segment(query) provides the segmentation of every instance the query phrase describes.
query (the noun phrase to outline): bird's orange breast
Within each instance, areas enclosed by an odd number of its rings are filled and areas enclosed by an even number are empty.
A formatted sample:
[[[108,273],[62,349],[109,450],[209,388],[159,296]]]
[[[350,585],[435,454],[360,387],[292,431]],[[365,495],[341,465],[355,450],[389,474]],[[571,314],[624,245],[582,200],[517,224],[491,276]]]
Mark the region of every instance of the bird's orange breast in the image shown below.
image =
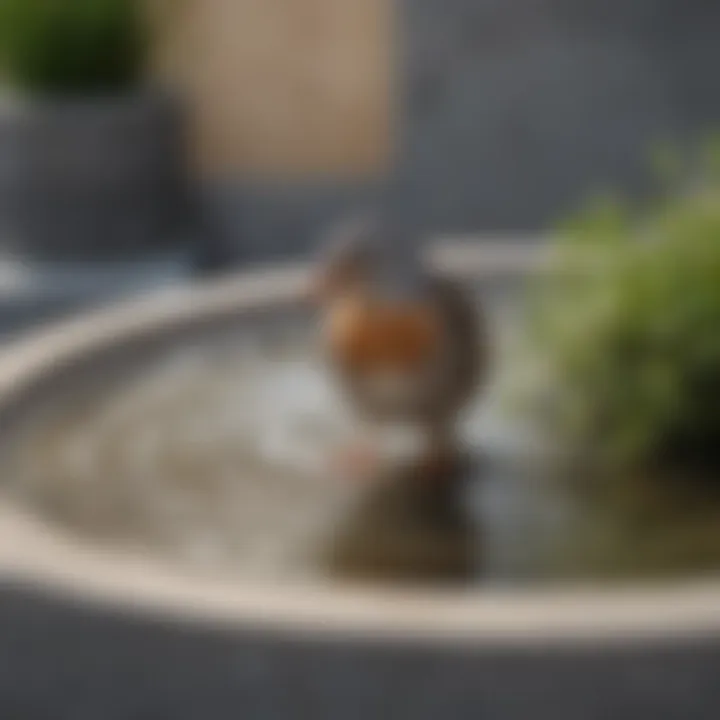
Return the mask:
[[[437,315],[433,309],[422,304],[403,304],[355,299],[349,299],[344,301],[338,301],[328,314],[325,331],[328,344],[334,357],[344,363],[355,368],[370,369],[380,368],[396,370],[411,369],[422,363],[434,354],[440,341],[440,326]]]

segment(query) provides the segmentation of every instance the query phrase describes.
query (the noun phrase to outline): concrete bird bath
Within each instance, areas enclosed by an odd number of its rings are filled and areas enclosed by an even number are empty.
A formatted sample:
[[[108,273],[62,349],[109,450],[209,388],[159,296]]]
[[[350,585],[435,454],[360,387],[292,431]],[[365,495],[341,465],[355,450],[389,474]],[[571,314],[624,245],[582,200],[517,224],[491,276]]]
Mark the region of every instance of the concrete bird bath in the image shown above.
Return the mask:
[[[324,442],[344,427],[331,405],[309,354],[306,314],[298,300],[307,279],[303,268],[261,270],[202,286],[168,292],[89,315],[22,340],[0,356],[0,418],[3,430],[3,488],[0,510],[0,717],[93,717],[224,718],[251,717],[574,718],[713,717],[720,706],[717,671],[720,654],[720,584],[711,570],[611,581],[600,571],[581,579],[566,571],[553,576],[528,548],[548,537],[541,504],[528,509],[504,488],[518,487],[493,470],[483,481],[481,558],[476,579],[459,587],[403,587],[335,582],[307,561],[306,553],[346,499],[343,488],[318,482],[315,463]],[[543,264],[539,247],[511,245],[436,246],[434,261],[477,285],[498,320],[522,279]],[[468,417],[469,438],[499,462],[515,451],[488,400],[489,410]],[[518,539],[517,528],[536,528],[528,541]]]

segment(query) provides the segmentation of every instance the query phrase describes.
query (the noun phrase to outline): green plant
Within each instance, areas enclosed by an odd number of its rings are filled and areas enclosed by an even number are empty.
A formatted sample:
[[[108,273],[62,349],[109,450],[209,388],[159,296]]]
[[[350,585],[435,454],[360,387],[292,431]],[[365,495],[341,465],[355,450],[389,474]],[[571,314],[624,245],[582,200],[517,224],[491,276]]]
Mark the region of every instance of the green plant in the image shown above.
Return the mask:
[[[100,94],[121,91],[137,83],[145,67],[150,41],[143,0],[0,0],[0,73],[7,81],[21,90],[51,94]]]
[[[720,161],[719,144],[708,143],[682,185],[672,184],[663,198],[637,209],[614,199],[592,204],[562,228],[548,275],[531,291],[525,338],[529,343],[529,352],[547,372],[537,375],[520,397],[534,409],[542,407],[543,421],[574,446],[590,447],[609,462],[626,468],[670,464],[720,468]]]

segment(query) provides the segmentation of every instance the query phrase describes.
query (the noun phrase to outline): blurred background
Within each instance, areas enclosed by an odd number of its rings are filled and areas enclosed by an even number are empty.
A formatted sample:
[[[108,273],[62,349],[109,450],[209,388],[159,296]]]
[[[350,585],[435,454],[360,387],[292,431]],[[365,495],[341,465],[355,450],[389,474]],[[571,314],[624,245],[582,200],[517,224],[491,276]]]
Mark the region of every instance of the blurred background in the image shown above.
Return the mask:
[[[715,35],[720,19],[720,5],[706,0],[634,0],[620,4],[593,0],[521,0],[511,3],[494,0],[370,0],[360,3],[349,0],[186,0],[168,22],[162,72],[188,102],[194,125],[193,147],[211,196],[207,207],[235,256],[247,258],[277,253],[301,253],[310,248],[320,225],[347,208],[388,196],[393,210],[427,234],[531,234],[546,230],[591,194],[613,188],[641,194],[648,186],[648,152],[654,143],[679,141],[705,134],[717,121],[720,105],[714,74],[720,54]]]
[[[712,0],[582,0],[258,0],[79,0],[73,3],[2,0],[2,66],[7,88],[0,113],[0,282],[5,302],[24,321],[50,308],[55,312],[101,294],[170,282],[198,271],[221,271],[244,264],[306,256],[327,224],[358,208],[383,207],[420,235],[513,240],[543,235],[587,196],[610,189],[639,197],[652,187],[647,155],[656,143],[683,143],[705,135],[716,126],[720,108],[715,72],[720,56],[716,35],[720,6]]]

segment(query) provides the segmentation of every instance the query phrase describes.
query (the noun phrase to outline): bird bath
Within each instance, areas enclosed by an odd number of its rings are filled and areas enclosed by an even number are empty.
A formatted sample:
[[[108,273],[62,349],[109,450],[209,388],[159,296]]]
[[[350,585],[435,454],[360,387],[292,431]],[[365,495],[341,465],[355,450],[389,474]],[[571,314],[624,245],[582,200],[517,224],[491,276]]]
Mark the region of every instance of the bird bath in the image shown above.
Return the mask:
[[[720,516],[701,497],[692,502],[638,488],[634,493],[578,495],[568,483],[550,481],[533,460],[532,445],[500,412],[493,388],[503,379],[505,338],[522,280],[542,259],[536,248],[438,247],[437,261],[473,284],[486,306],[496,340],[496,381],[463,420],[464,436],[476,460],[465,498],[471,527],[462,548],[471,553],[473,570],[462,586],[405,588],[337,582],[320,559],[351,504],[364,492],[321,471],[327,452],[353,428],[313,352],[313,322],[298,301],[306,276],[302,269],[264,271],[192,289],[175,291],[88,316],[20,342],[0,358],[0,418],[3,424],[2,496],[0,500],[0,579],[4,588],[21,588],[113,618],[130,615],[147,623],[158,621],[226,628],[231,636],[264,632],[300,643],[330,638],[361,653],[368,642],[426,642],[449,649],[569,647],[603,657],[603,648],[635,648],[646,643],[716,637],[720,627],[720,588],[712,578],[720,566]],[[468,672],[461,655],[456,658],[459,673]],[[443,694],[432,682],[423,692]]]

